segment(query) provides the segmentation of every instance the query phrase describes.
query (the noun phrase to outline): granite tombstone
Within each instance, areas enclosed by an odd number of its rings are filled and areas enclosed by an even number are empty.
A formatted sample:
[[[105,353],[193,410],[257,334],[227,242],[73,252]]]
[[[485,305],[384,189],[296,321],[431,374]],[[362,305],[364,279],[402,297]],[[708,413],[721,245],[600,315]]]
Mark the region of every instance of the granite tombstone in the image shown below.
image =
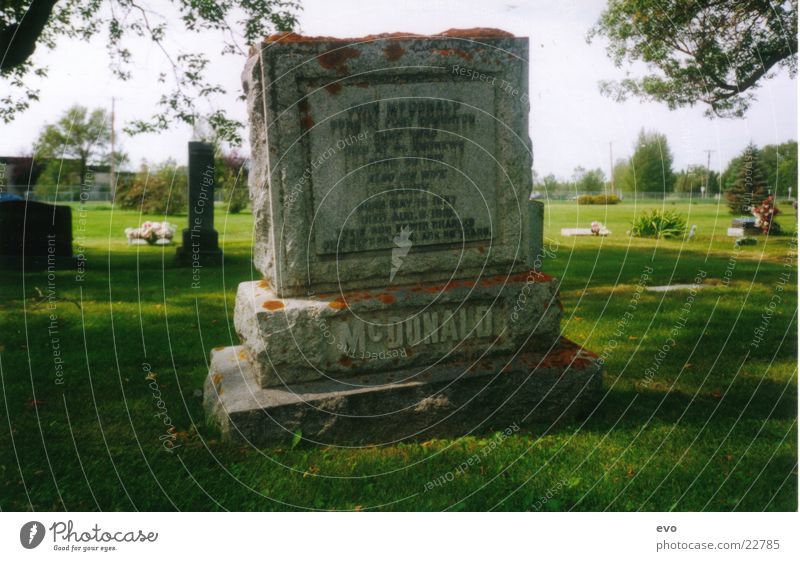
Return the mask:
[[[252,166],[249,179],[255,220],[254,263],[264,278],[239,285],[233,320],[242,345],[214,350],[205,389],[205,410],[226,438],[241,438],[257,444],[287,438],[298,431],[314,442],[380,443],[434,435],[459,434],[524,420],[565,418],[586,409],[596,400],[602,385],[599,359],[560,336],[561,308],[555,279],[541,272],[543,215],[541,204],[529,204],[532,156],[528,130],[528,40],[497,30],[452,30],[430,38],[398,33],[357,39],[311,38],[288,34],[275,35],[253,49],[244,73],[251,129]]]
[[[77,259],[73,256],[72,243],[72,208],[62,205],[53,205],[41,202],[22,200],[8,200],[0,203],[0,265],[6,268],[20,270],[39,270],[49,268],[69,269],[77,267]]]
[[[222,264],[222,252],[219,246],[219,234],[214,228],[214,207],[216,179],[213,144],[193,141],[188,143],[188,226],[182,231],[182,246],[176,247],[176,262],[180,265],[193,267],[196,271],[202,268]]]

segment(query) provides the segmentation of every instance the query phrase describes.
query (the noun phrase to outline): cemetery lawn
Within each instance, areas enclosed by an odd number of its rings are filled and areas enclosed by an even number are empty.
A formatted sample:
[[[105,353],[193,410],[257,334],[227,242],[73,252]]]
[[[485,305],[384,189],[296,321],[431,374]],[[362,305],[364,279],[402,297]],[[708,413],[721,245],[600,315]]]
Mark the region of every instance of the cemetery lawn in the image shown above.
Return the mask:
[[[122,230],[149,217],[98,206],[86,212],[86,228],[81,231],[77,209],[73,215],[76,242],[85,235],[87,265],[83,282],[76,282],[74,272],[58,272],[53,283],[57,300],[48,300],[48,275],[0,272],[0,411],[0,509],[7,510],[274,510],[297,509],[366,510],[564,510],[795,511],[797,506],[796,235],[796,221],[788,204],[778,220],[788,234],[733,252],[728,208],[711,203],[670,205],[699,227],[693,242],[631,239],[625,235],[635,211],[660,206],[660,202],[607,207],[556,203],[546,205],[546,238],[553,255],[542,268],[561,280],[565,335],[595,352],[607,352],[603,400],[588,418],[559,426],[527,425],[483,455],[494,434],[363,449],[284,444],[259,450],[220,442],[217,433],[205,425],[200,394],[211,348],[238,343],[231,323],[237,283],[259,277],[250,262],[251,215],[216,216],[225,255],[224,269],[203,269],[193,281],[191,270],[173,267],[174,248],[127,246]],[[698,274],[706,274],[705,285],[690,302],[689,291],[645,292],[632,311],[631,298],[647,267],[653,267],[647,285],[691,283]],[[561,227],[587,227],[592,220],[602,220],[613,232],[609,238],[568,238],[558,235]],[[164,413],[176,428],[179,447],[171,454],[162,447]],[[669,331],[684,317],[688,317],[670,346]],[[476,453],[479,460],[458,471]],[[427,482],[444,481],[426,492]],[[169,218],[182,226],[186,217]],[[628,324],[619,322],[630,311]]]

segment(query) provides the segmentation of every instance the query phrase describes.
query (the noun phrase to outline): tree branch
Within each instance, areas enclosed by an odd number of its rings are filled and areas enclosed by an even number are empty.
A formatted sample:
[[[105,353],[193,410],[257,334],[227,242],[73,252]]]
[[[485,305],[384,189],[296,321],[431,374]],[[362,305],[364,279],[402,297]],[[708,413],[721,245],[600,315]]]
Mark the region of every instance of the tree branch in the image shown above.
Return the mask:
[[[27,11],[18,23],[14,23],[0,30],[0,71],[10,70],[24,63],[34,52],[36,44],[48,21],[54,6],[58,0],[33,0]]]

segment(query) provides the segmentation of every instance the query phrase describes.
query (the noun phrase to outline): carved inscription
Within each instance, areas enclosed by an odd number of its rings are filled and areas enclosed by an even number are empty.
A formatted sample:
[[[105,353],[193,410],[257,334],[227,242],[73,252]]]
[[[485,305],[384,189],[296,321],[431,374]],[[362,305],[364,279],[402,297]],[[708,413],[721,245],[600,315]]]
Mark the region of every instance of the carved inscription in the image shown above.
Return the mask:
[[[495,216],[495,164],[492,157],[495,141],[495,124],[492,118],[494,100],[492,90],[485,90],[472,84],[448,84],[446,88],[428,83],[410,85],[386,84],[367,87],[344,87],[339,94],[312,100],[315,122],[320,124],[310,131],[312,158],[340,139],[367,133],[369,141],[356,144],[333,154],[328,165],[321,166],[312,177],[315,211],[313,228],[316,253],[327,254],[366,251],[392,248],[395,236],[402,231],[409,232],[413,246],[444,244],[450,245],[492,238]],[[442,91],[447,91],[447,98],[442,100]]]

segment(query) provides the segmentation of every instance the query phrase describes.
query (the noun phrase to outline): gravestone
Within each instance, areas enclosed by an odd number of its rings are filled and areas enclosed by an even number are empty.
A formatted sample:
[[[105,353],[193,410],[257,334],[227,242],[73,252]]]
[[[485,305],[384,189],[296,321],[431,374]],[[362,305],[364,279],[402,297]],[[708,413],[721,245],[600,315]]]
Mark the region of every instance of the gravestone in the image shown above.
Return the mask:
[[[309,38],[286,33],[268,38],[248,59],[244,75],[251,130],[252,167],[249,177],[255,223],[254,263],[264,278],[239,284],[233,320],[242,345],[214,349],[204,391],[206,413],[225,437],[260,444],[289,438],[298,431],[313,442],[374,444],[414,438],[462,434],[523,421],[564,419],[589,409],[601,392],[601,364],[598,357],[561,337],[558,282],[535,267],[542,261],[543,206],[529,204],[532,162],[528,129],[528,40],[497,30],[473,29],[428,37],[394,34],[355,39]]]
[[[77,267],[77,261],[72,252],[72,215],[70,207],[33,201],[18,200],[0,201],[0,267],[16,270],[69,269]]]
[[[218,243],[218,233],[214,228],[214,202],[215,180],[214,149],[212,144],[201,142],[189,142],[188,175],[188,227],[182,231],[182,246],[176,249],[176,260],[178,264],[195,268],[219,265],[222,260],[222,253]]]
[[[745,235],[762,234],[761,229],[756,224],[756,218],[753,216],[747,216],[743,217],[737,217],[732,219],[731,224],[731,229],[741,229]],[[729,236],[730,235],[730,228],[729,231]]]

